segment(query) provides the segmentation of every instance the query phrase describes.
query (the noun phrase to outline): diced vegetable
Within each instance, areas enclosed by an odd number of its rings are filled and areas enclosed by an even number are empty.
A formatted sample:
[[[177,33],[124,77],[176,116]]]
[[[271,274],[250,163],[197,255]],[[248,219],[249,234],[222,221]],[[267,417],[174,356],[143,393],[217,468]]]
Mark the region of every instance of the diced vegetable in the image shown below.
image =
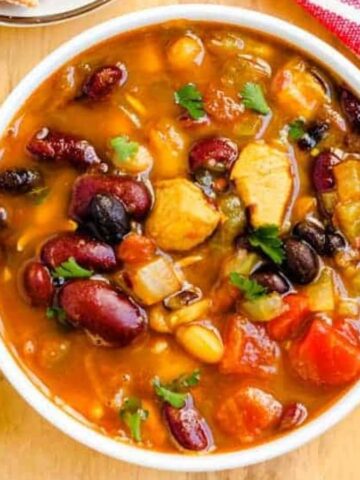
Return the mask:
[[[346,298],[342,297],[344,298],[340,298],[337,307],[336,312],[340,317],[357,318],[359,317],[359,303],[357,299],[351,298]]]
[[[297,117],[302,117],[307,120],[313,118],[318,108],[327,101],[327,96],[321,84],[307,69],[307,65],[302,61],[290,62],[277,72],[274,78],[272,88],[275,95],[280,106],[291,115]]]
[[[345,337],[350,343],[356,347],[360,348],[360,322],[359,318],[348,318],[344,317],[342,318],[338,318],[334,323],[334,327],[338,333]]]
[[[277,373],[280,354],[279,346],[269,338],[263,325],[254,324],[245,318],[239,315],[234,315],[228,319],[224,335],[225,352],[220,365],[220,371],[225,374],[234,374],[249,375],[261,377],[266,377]]]
[[[205,363],[213,364],[219,362],[223,356],[224,350],[223,342],[219,333],[213,326],[205,323],[192,323],[190,324],[183,325],[176,329],[176,339],[185,350],[196,358]]]
[[[245,314],[249,316],[251,320],[261,322],[266,322],[271,320],[277,317],[282,313],[284,308],[284,304],[281,296],[278,293],[274,292],[271,294],[262,296],[254,300],[245,301],[241,303],[241,308]]]
[[[299,197],[295,202],[293,210],[294,220],[297,221],[303,220],[306,216],[311,214],[315,212],[317,207],[317,199],[313,196],[305,195]]]
[[[335,290],[333,276],[333,272],[331,268],[325,267],[321,272],[320,276],[315,283],[310,284],[305,287],[304,292],[309,300],[309,310],[312,312],[329,312],[335,310]]]
[[[198,66],[202,63],[205,51],[202,42],[200,38],[190,33],[184,35],[175,41],[169,48],[167,54],[168,60],[172,68],[176,70],[191,69]]]
[[[231,177],[235,182],[238,193],[245,205],[250,211],[251,222],[254,227],[259,227],[265,224],[273,224],[280,227],[282,225],[284,214],[288,204],[293,187],[293,181],[291,171],[291,164],[289,159],[287,153],[267,144],[263,141],[258,141],[247,145],[242,151],[232,171]]]
[[[164,257],[159,257],[146,264],[126,271],[130,280],[131,288],[132,292],[140,301],[146,305],[152,305],[163,300],[166,297],[181,289],[181,285],[174,267],[171,261]]]
[[[246,216],[244,207],[238,196],[230,195],[220,199],[220,210],[225,217],[222,221],[217,232],[212,240],[212,245],[223,248],[231,245],[237,236],[243,233],[246,223]]]
[[[187,160],[186,147],[187,141],[186,137],[171,120],[165,119],[161,119],[149,130],[149,137],[150,147],[154,156],[156,159],[152,172],[157,178],[167,179],[185,175],[187,168]]]
[[[337,191],[341,202],[360,200],[360,160],[347,160],[349,161],[342,162],[336,165],[333,170],[335,176],[336,182]]]
[[[304,380],[319,386],[339,386],[344,385],[358,378],[360,373],[360,350],[353,345],[348,341],[338,332],[333,328],[321,320],[316,319],[312,323],[305,337],[295,342],[290,349],[289,354],[290,363],[297,375]]]
[[[154,257],[156,250],[156,246],[154,242],[150,239],[144,236],[140,235],[134,233],[129,235],[122,241],[117,249],[116,253],[119,260],[125,263],[130,264],[138,264],[145,263],[149,261]]]
[[[336,217],[339,222],[341,230],[345,235],[349,241],[351,243],[356,246],[358,243],[360,236],[360,200],[357,201],[344,203],[339,203],[335,208],[335,213]]]
[[[256,387],[247,386],[241,388],[222,402],[217,412],[216,417],[220,428],[229,435],[233,435],[242,442],[247,443],[251,442],[260,437],[267,431],[278,424],[280,420],[282,412],[282,405],[270,394]]]
[[[239,249],[229,257],[225,259],[224,263],[223,263],[221,272],[223,277],[229,277],[230,274],[234,272],[241,275],[249,276],[254,269],[256,265],[260,263],[261,259],[256,253],[250,252],[244,249]]]
[[[154,239],[159,247],[167,251],[185,251],[194,247],[205,240],[215,229],[220,219],[220,214],[213,205],[208,202],[199,188],[188,180],[180,178],[176,179],[158,182],[155,186],[155,205],[146,223],[146,231],[148,235]]]
[[[267,330],[270,337],[277,341],[282,341],[287,340],[296,336],[300,333],[302,328],[307,320],[309,312],[309,300],[305,295],[299,294],[291,294],[285,297],[283,301],[285,305],[284,312],[279,316],[270,321],[267,325]]]

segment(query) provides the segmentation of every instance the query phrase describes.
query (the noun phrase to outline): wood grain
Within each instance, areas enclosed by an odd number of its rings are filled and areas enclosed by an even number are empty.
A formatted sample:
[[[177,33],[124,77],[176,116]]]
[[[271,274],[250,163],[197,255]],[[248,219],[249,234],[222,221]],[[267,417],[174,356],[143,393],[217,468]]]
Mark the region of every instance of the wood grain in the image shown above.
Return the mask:
[[[339,425],[316,441],[282,458],[249,468],[213,474],[172,474],[147,470],[109,459],[84,447],[62,434],[31,410],[10,386],[0,375],[0,480],[141,480],[240,480],[358,480],[360,476],[360,433],[360,408]],[[22,77],[47,54],[56,48],[59,44],[89,27],[123,13],[153,6],[171,4],[177,2],[164,0],[115,0],[112,4],[88,16],[59,25],[36,29],[17,29],[0,27],[0,102],[4,99]],[[358,61],[328,33],[290,0],[245,0],[229,1],[223,0],[206,2],[241,6],[270,13],[289,20],[303,27],[329,42],[359,65]],[[179,1],[184,4],[193,2]]]

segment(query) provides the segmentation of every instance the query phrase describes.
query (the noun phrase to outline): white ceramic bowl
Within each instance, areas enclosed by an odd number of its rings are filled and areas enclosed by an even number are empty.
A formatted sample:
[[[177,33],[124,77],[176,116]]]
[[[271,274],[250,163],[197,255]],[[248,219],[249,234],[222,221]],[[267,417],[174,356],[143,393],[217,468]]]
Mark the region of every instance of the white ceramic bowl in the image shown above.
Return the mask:
[[[329,409],[312,421],[286,435],[259,446],[236,452],[197,456],[161,453],[142,449],[116,441],[102,434],[62,407],[59,401],[49,399],[45,392],[19,364],[11,348],[6,344],[3,331],[0,340],[0,364],[2,371],[15,388],[31,406],[50,422],[72,438],[94,449],[111,457],[147,467],[178,471],[211,471],[242,467],[267,460],[293,450],[321,434],[340,420],[360,403],[360,382],[354,386]],[[3,104],[0,110],[0,137],[19,108],[38,86],[50,75],[73,57],[92,46],[117,34],[149,25],[161,23],[168,20],[180,18],[215,21],[246,27],[273,35],[303,50],[305,54],[311,54],[316,60],[332,69],[360,94],[360,71],[335,50],[314,36],[290,24],[275,18],[252,11],[229,7],[210,5],[179,5],[141,11],[117,18],[86,31],[68,42],[52,53],[24,78]]]

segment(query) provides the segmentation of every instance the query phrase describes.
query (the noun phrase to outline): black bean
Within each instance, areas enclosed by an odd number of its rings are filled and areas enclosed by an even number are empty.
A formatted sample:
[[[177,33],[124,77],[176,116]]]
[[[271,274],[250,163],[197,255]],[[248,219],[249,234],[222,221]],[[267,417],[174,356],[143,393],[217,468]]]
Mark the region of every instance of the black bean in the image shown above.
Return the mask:
[[[298,145],[300,149],[306,151],[310,150],[316,146],[325,136],[329,129],[329,124],[325,122],[315,122],[308,128],[306,132],[298,141]]]
[[[21,168],[14,168],[0,172],[0,191],[13,194],[21,194],[29,192],[40,184],[42,180],[41,174],[37,170],[33,169]]]
[[[341,250],[345,248],[346,244],[344,237],[338,232],[332,232],[332,231],[326,233],[326,241],[324,254],[328,256],[333,256]]]
[[[119,243],[122,239],[130,230],[130,223],[128,215],[121,201],[112,196],[103,194],[96,194],[90,203],[89,216],[85,226],[95,237],[108,243],[114,244]]]
[[[288,281],[283,274],[268,266],[264,266],[254,272],[250,277],[265,288],[266,288],[267,292],[277,292],[281,294],[285,293],[290,290],[290,285]]]
[[[304,240],[309,244],[321,255],[325,255],[326,236],[325,229],[320,225],[308,220],[305,220],[295,225],[293,232],[294,235]]]
[[[296,283],[301,284],[307,284],[314,280],[318,273],[319,269],[319,259],[312,247],[306,243],[293,237],[290,237],[284,241],[284,248],[286,257],[283,266],[290,279]]]

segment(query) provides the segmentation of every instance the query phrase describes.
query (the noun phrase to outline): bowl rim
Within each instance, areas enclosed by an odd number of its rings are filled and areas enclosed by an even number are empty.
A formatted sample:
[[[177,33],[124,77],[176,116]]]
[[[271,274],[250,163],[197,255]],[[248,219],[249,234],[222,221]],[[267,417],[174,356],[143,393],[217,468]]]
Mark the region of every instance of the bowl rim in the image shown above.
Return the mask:
[[[292,432],[263,444],[239,451],[196,456],[161,452],[143,449],[108,437],[80,421],[57,405],[32,381],[25,368],[21,366],[6,341],[6,334],[0,331],[0,366],[5,376],[22,397],[42,416],[64,433],[81,443],[97,451],[113,458],[141,466],[179,472],[209,472],[243,467],[266,461],[293,450],[322,434],[354,409],[360,402],[360,381],[353,386],[331,406],[313,420]],[[201,4],[175,5],[146,9],[118,17],[87,30],[65,43],[48,56],[25,76],[0,107],[0,136],[5,132],[10,122],[27,99],[36,88],[57,69],[80,53],[100,42],[122,33],[151,25],[160,24],[168,20],[183,19],[222,22],[259,31],[285,41],[303,51],[317,60],[335,72],[355,91],[360,93],[360,72],[353,64],[333,48],[315,36],[283,20],[255,11],[230,6]]]

